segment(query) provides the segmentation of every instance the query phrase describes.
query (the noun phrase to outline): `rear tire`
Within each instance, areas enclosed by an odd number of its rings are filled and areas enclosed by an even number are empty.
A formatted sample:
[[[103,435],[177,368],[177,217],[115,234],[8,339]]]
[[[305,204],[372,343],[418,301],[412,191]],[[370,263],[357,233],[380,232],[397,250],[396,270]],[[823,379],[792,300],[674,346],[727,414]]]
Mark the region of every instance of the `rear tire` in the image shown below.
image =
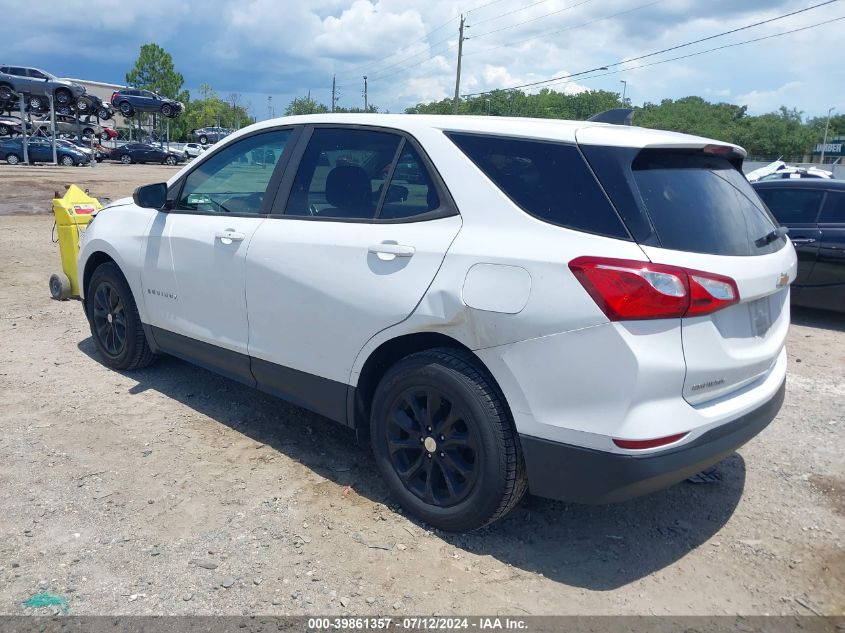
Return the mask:
[[[0,101],[11,101],[14,97],[14,93],[10,85],[6,84],[2,84],[0,87]]]
[[[177,164],[177,159],[173,156],[167,156],[164,162],[165,164],[169,166],[173,166]]]
[[[86,311],[95,344],[104,362],[108,367],[118,370],[135,370],[149,365],[157,358],[147,342],[136,304],[128,284],[116,264],[109,262],[99,266],[92,275],[86,294]]]
[[[124,154],[120,156],[120,162],[124,164],[130,164],[133,162],[131,157],[127,154]]]
[[[68,167],[75,166],[76,162],[74,158],[68,155],[64,155],[59,159],[59,163],[63,166]]]
[[[31,109],[36,110],[40,109],[42,101],[40,97],[31,96],[28,101]]]
[[[124,101],[119,104],[119,108],[121,113],[125,116],[132,116],[134,112],[133,106],[128,102]]]
[[[0,124],[0,136],[6,136],[11,135],[11,128],[8,126],[4,124]]]
[[[161,112],[163,116],[168,117],[172,117],[173,115],[173,107],[169,104],[165,104],[161,106]]]
[[[112,118],[113,114],[111,110],[105,107],[101,107],[101,108],[97,110],[96,116],[102,120],[107,120]]]
[[[527,479],[519,441],[500,392],[474,356],[459,349],[436,348],[408,356],[389,369],[376,389],[372,404],[371,439],[376,462],[393,496],[405,510],[439,529],[460,532],[480,528],[504,516],[520,501],[527,488]]]
[[[204,135],[199,138],[199,140],[200,144],[205,145],[209,144],[208,143],[208,137]]]

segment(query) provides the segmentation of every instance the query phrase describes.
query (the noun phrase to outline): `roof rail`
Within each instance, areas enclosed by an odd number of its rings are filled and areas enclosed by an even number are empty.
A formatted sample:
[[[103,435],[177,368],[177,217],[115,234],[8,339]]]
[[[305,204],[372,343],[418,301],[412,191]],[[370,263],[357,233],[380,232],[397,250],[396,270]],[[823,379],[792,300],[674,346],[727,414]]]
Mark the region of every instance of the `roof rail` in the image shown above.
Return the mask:
[[[620,125],[632,125],[632,122],[634,110],[630,108],[614,108],[594,115],[587,120],[589,121]]]

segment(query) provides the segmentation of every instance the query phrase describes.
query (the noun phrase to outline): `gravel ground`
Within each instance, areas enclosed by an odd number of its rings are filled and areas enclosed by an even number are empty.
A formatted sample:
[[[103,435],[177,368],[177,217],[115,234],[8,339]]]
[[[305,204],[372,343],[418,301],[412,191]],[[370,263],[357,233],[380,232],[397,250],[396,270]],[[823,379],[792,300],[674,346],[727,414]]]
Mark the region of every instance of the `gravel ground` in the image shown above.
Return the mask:
[[[504,520],[480,532],[459,536],[433,532],[394,509],[367,452],[354,446],[348,432],[322,418],[170,357],[138,373],[116,373],[99,364],[80,303],[51,301],[46,281],[59,262],[57,247],[50,242],[51,215],[0,216],[0,456],[0,614],[50,613],[65,607],[28,608],[23,602],[45,592],[64,601],[70,614],[674,614],[845,614],[845,463],[841,457],[845,425],[845,317],[798,311],[789,338],[789,372],[786,406],[768,429],[717,467],[718,482],[681,485],[641,499],[606,507],[577,506],[528,497]],[[94,169],[0,168],[0,201],[15,199],[23,211],[49,209],[52,191],[65,182],[78,182],[97,195],[124,196],[140,183],[167,179],[168,168],[113,165]]]

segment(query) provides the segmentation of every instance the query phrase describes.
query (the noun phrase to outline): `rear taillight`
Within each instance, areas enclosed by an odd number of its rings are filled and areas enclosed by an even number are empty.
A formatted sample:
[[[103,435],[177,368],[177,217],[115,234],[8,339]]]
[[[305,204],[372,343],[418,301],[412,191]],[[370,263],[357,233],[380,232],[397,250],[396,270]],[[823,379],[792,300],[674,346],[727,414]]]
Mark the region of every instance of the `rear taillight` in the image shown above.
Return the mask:
[[[111,97],[111,103],[114,104],[115,100],[119,93],[116,91],[114,91]]]
[[[584,256],[569,262],[570,269],[585,289],[611,321],[689,317],[709,314],[739,302],[739,293],[735,281],[731,278],[706,272],[648,262]]]

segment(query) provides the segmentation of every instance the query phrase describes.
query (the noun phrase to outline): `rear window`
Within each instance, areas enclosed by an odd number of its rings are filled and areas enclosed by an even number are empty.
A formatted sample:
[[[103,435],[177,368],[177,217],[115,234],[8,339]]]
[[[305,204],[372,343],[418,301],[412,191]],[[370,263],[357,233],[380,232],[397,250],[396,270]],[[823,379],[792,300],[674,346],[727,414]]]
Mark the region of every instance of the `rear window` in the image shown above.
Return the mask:
[[[771,235],[777,224],[740,171],[727,158],[705,154],[699,151],[655,149],[635,150],[584,146],[584,152],[623,217],[628,221],[649,227],[647,231],[639,228],[633,231],[639,242],[673,250],[729,256],[745,256],[760,255],[776,251],[784,246],[786,238]]]
[[[479,167],[494,184],[525,212],[545,222],[571,229],[617,238],[630,239],[629,234],[596,180],[576,146],[558,143],[469,134],[450,134],[449,138]]]

